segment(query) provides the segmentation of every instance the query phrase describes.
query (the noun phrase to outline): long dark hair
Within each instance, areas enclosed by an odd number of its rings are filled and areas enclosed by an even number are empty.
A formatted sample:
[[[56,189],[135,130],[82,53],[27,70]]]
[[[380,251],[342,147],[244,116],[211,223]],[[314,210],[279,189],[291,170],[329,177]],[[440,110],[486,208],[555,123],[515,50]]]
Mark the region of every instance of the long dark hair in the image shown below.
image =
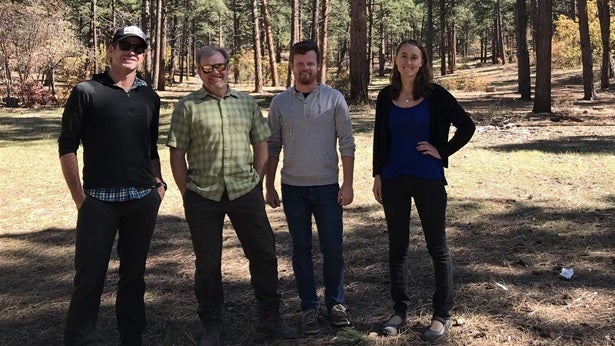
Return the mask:
[[[427,97],[432,86],[433,82],[433,73],[432,68],[428,61],[426,51],[422,45],[417,41],[412,39],[408,39],[401,42],[397,47],[395,57],[396,57],[403,45],[408,44],[415,46],[420,49],[423,62],[414,81],[413,94],[413,99],[416,100],[422,97]],[[401,76],[396,63],[395,62],[390,79],[390,83],[391,87],[390,91],[390,95],[393,100],[398,98],[402,88]]]

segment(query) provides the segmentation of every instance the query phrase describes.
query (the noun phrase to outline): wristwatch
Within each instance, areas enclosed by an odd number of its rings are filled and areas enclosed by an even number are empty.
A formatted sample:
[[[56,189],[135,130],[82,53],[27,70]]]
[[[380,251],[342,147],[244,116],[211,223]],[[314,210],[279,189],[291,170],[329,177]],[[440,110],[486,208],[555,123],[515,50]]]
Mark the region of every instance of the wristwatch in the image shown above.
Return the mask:
[[[163,187],[166,192],[167,188],[167,184],[163,181],[159,182],[157,182],[155,186],[156,188]]]

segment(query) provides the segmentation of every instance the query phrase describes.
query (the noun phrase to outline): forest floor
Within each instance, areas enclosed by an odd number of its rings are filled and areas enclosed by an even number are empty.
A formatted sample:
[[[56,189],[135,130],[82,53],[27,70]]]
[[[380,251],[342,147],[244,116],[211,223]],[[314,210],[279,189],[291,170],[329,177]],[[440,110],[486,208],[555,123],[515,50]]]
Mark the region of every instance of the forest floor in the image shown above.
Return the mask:
[[[450,78],[472,78],[489,87],[490,92],[451,90],[477,123],[477,132],[469,144],[453,156],[447,174],[449,198],[447,232],[454,263],[455,302],[453,324],[443,345],[615,345],[615,164],[615,92],[600,92],[596,101],[581,101],[582,87],[579,70],[553,72],[553,114],[532,114],[532,101],[521,101],[516,93],[516,67],[485,65],[459,71]],[[0,346],[62,344],[62,331],[72,285],[76,210],[62,177],[56,153],[61,109],[28,110],[0,108],[0,172],[5,182],[0,205]],[[264,338],[255,331],[256,306],[250,285],[248,265],[229,221],[225,222],[223,260],[225,345],[420,345],[420,331],[429,323],[433,285],[432,271],[416,213],[413,209],[407,284],[412,306],[406,327],[398,337],[383,337],[377,334],[392,311],[388,290],[387,237],[382,207],[374,201],[371,191],[371,145],[374,105],[351,107],[357,145],[354,202],[345,209],[345,290],[353,328],[335,329],[323,321],[321,334],[290,341],[277,341]],[[165,142],[172,106],[178,98],[199,87],[195,81],[160,92],[163,102],[159,147],[163,169],[169,188],[161,207],[148,262],[146,299],[148,324],[144,336],[145,345],[194,345],[198,342],[199,326],[193,289],[194,258],[180,195],[173,183]],[[292,249],[282,209],[267,209],[277,242],[282,312],[290,325],[298,327],[301,314],[291,264]],[[113,306],[117,287],[118,257],[113,251],[98,319],[98,345],[119,345]],[[266,113],[269,100],[283,88],[273,88],[255,95]],[[315,240],[314,255],[317,280],[322,283],[322,258]],[[575,270],[571,280],[558,276],[563,268]],[[370,89],[375,93],[387,82],[379,78]]]

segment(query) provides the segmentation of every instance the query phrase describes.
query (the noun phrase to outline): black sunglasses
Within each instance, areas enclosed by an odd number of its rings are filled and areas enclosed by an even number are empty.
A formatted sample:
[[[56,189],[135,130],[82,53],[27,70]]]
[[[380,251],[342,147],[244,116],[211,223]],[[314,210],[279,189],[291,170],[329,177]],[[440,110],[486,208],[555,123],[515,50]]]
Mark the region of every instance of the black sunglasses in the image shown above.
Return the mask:
[[[228,64],[226,63],[219,63],[217,64],[200,66],[201,71],[206,74],[207,74],[211,73],[214,69],[219,72],[224,72],[227,68]]]
[[[129,42],[125,41],[121,41],[117,44],[121,51],[128,51],[133,50],[135,54],[140,54],[144,53],[146,47],[142,45],[137,44],[133,44]]]

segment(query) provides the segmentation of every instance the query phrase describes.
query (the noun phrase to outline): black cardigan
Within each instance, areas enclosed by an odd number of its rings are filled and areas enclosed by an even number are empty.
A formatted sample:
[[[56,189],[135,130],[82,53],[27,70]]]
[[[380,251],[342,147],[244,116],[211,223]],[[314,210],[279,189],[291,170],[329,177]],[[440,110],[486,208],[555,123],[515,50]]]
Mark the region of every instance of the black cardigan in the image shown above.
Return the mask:
[[[454,97],[443,87],[434,83],[426,99],[429,103],[431,130],[431,144],[436,147],[442,159],[443,166],[448,168],[448,157],[463,147],[473,136],[475,129],[475,125],[467,112],[462,108]],[[393,101],[390,95],[390,85],[384,88],[379,92],[376,103],[373,150],[373,176],[379,175],[382,168],[388,163],[390,152],[390,133],[388,127],[388,116]],[[449,141],[449,132],[451,123],[457,130]]]

